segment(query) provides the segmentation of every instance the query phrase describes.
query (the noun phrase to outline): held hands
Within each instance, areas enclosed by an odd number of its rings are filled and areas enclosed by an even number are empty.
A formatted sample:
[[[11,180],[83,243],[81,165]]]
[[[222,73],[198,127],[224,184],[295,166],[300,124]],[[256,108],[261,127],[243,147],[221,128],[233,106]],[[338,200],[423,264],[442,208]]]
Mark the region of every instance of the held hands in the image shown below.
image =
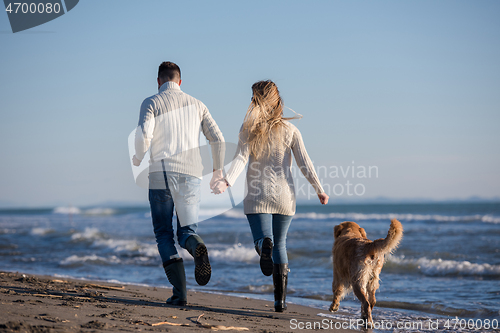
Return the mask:
[[[210,187],[212,190],[214,186],[217,181],[223,178],[223,174],[222,170],[213,170],[213,174],[212,178],[210,182]]]
[[[321,203],[321,204],[326,205],[328,203],[329,197],[327,194],[323,192],[323,193],[318,194],[318,197]]]
[[[224,192],[227,188],[228,187],[226,181],[224,180],[222,170],[215,170],[214,169],[212,178],[210,182],[210,187],[212,191],[212,193],[216,194],[220,194]]]
[[[212,191],[212,193],[216,194],[220,194],[224,192],[228,187],[227,183],[226,183],[225,179],[220,179],[215,183],[213,187],[211,187]]]

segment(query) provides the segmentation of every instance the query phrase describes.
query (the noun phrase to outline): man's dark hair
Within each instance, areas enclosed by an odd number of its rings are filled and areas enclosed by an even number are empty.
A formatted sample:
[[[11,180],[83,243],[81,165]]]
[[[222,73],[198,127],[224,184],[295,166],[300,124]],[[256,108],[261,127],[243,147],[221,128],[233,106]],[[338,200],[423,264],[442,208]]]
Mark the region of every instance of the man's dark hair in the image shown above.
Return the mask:
[[[181,78],[181,72],[179,66],[172,62],[164,62],[160,64],[158,72],[158,78],[163,81],[169,81],[180,80]]]

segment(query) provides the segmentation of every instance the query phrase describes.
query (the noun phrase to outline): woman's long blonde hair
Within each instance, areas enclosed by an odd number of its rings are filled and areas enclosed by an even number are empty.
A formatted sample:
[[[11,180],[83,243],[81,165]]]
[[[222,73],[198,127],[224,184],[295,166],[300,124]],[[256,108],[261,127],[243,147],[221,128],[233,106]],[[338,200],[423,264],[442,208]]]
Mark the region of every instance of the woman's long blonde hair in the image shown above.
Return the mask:
[[[283,118],[283,109],[284,105],[278,89],[275,83],[270,80],[256,82],[252,86],[253,96],[245,117],[242,128],[242,132],[248,133],[248,140],[249,150],[257,159],[261,157],[270,155],[273,145],[279,143],[283,143],[284,137],[280,131],[285,125],[284,121],[287,120],[299,118],[299,116],[288,118]]]

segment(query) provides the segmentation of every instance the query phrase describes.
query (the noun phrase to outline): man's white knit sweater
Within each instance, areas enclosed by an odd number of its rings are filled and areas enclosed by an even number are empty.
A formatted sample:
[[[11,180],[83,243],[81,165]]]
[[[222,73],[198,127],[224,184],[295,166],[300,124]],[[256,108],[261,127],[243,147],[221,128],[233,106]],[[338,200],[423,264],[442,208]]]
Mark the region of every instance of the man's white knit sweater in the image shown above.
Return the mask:
[[[169,81],[160,86],[159,93],[145,99],[141,106],[139,122],[136,132],[135,141],[136,158],[141,161],[149,148],[151,147],[149,173],[165,171],[181,173],[202,178],[203,168],[200,152],[200,130],[209,141],[212,149],[213,165],[214,170],[222,169],[224,157],[224,138],[216,123],[211,116],[207,107],[200,101],[181,91],[180,87],[177,83]]]
[[[282,140],[274,140],[270,155],[257,159],[249,153],[248,133],[240,131],[237,151],[230,169],[225,178],[229,185],[233,185],[239,174],[243,171],[249,159],[249,164],[246,176],[246,192],[244,200],[244,214],[261,213],[291,215],[295,215],[296,202],[294,184],[291,170],[292,160],[291,156],[293,152],[297,165],[305,177],[314,188],[317,194],[324,192],[304,145],[300,131],[292,124],[286,121],[281,132]]]

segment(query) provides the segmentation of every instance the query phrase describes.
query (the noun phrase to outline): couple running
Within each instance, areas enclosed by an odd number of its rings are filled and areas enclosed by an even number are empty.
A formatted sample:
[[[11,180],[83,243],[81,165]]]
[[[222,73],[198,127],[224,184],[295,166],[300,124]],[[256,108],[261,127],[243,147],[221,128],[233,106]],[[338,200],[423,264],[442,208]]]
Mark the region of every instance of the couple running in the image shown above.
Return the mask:
[[[267,276],[273,275],[275,303],[275,311],[282,312],[287,308],[285,302],[288,277],[288,259],[286,251],[286,235],[295,211],[295,194],[291,170],[292,152],[299,168],[315,190],[321,203],[326,205],[329,198],[322,188],[311,161],[308,156],[299,130],[283,116],[283,103],[276,85],[271,81],[260,81],[252,85],[252,99],[239,134],[239,141],[235,157],[227,174],[223,175],[224,159],[224,137],[203,103],[181,91],[180,86],[182,82],[180,68],[172,62],[163,62],[159,67],[157,80],[159,92],[143,101],[141,106],[139,122],[136,134],[133,164],[138,166],[150,148],[149,175],[149,199],[155,236],[165,272],[173,288],[173,295],[167,300],[167,304],[187,305],[186,279],[183,261],[175,247],[172,219],[175,208],[177,219],[177,237],[179,245],[184,248],[195,258],[195,279],[199,285],[205,285],[210,281],[211,271],[207,249],[197,230],[202,172],[203,168],[199,151],[200,130],[211,145],[213,161],[213,174],[210,184],[213,193],[220,194],[233,184],[248,162],[247,176],[247,193],[244,199],[244,211],[249,222],[256,250],[260,257],[260,266],[263,274]]]

